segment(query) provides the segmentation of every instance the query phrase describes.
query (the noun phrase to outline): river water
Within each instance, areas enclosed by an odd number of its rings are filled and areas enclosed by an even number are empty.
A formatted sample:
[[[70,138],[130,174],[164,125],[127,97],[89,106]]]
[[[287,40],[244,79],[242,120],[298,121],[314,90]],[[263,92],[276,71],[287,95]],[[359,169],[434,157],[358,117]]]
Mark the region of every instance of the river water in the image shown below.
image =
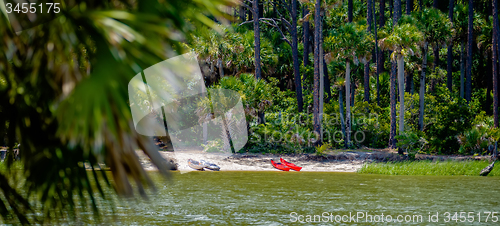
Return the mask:
[[[301,172],[193,172],[185,174],[174,173],[173,180],[167,182],[154,175],[154,179],[159,184],[157,193],[150,196],[150,201],[136,201],[119,203],[117,209],[118,217],[114,223],[128,225],[289,225],[320,225],[343,224],[373,225],[388,221],[392,224],[433,224],[437,220],[439,224],[453,224],[500,225],[500,179],[496,177],[438,176],[401,176],[367,175],[351,173]],[[487,212],[498,212],[491,215]]]

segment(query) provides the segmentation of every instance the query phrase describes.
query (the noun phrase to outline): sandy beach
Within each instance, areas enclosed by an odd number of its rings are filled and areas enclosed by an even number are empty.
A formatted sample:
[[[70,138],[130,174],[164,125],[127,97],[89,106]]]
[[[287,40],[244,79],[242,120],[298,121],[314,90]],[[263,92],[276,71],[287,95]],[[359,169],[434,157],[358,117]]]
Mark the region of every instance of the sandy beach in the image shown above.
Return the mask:
[[[362,152],[345,152],[334,155],[322,156],[317,156],[313,154],[273,155],[275,154],[238,154],[226,155],[205,153],[200,151],[162,152],[159,153],[166,159],[171,160],[177,165],[178,170],[183,172],[194,170],[187,165],[187,159],[199,160],[203,159],[219,166],[221,171],[277,171],[270,163],[271,158],[275,161],[279,162],[280,157],[299,166],[303,167],[301,171],[332,172],[355,172],[362,167],[363,163],[369,158],[370,153]],[[156,170],[156,168],[142,152],[138,151],[138,155],[142,164],[146,170]]]
[[[200,151],[179,151],[174,152],[168,151],[160,151],[160,153],[165,159],[173,161],[176,165],[178,170],[182,172],[195,171],[187,165],[187,159],[192,159],[198,161],[202,159],[217,165],[221,168],[220,171],[277,171],[271,164],[270,159],[279,162],[280,157],[301,167],[304,172],[312,171],[319,172],[356,172],[362,167],[364,163],[377,162],[400,161],[407,160],[407,157],[398,155],[395,151],[387,150],[370,150],[362,149],[357,151],[339,151],[320,156],[313,154],[284,154],[280,155],[272,154],[255,154],[251,153],[243,154],[213,154]],[[468,160],[478,160],[489,158],[485,156],[443,156],[417,155],[417,159],[421,160],[440,161],[445,161],[449,159],[461,161]],[[137,151],[141,163],[146,170],[151,171],[157,170],[146,155],[141,151]]]

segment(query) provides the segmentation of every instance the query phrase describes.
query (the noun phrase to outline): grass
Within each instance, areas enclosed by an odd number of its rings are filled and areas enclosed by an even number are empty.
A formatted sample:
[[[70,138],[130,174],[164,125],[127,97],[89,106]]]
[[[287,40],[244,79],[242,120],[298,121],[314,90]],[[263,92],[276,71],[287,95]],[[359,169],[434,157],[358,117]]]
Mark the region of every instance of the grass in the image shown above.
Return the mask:
[[[490,164],[488,161],[455,161],[452,160],[448,161],[437,162],[427,161],[408,161],[398,162],[376,163],[365,164],[358,172],[364,174],[374,174],[397,175],[431,175],[454,176],[458,175],[475,176],[479,176],[480,171]],[[500,164],[498,161],[495,166],[488,176],[500,176]]]

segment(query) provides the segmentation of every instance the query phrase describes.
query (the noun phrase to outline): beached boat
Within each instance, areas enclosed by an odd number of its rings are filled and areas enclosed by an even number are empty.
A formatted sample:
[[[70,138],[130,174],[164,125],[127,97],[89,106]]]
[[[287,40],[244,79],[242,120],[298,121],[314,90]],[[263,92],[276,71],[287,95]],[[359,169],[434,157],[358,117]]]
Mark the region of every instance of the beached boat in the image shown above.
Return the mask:
[[[191,159],[188,159],[188,166],[194,169],[198,170],[203,171],[205,167],[205,164],[202,163]]]
[[[289,171],[291,169],[283,164],[279,163],[278,163],[272,160],[271,159],[271,164],[277,169],[285,171]]]
[[[281,163],[286,166],[292,169],[292,170],[299,171],[303,168],[295,165],[296,164],[290,163],[286,161],[282,158],[280,158]]]
[[[215,171],[219,171],[220,169],[220,167],[213,163],[208,162],[204,160],[201,160],[200,163],[205,165],[205,168],[208,169]]]

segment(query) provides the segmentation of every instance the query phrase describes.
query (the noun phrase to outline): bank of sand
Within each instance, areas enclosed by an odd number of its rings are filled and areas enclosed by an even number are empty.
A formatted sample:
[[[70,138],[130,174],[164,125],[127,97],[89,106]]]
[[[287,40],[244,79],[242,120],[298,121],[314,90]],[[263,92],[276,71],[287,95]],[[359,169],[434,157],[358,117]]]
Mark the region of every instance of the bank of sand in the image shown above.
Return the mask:
[[[361,168],[366,161],[370,159],[371,153],[363,152],[344,152],[333,155],[321,156],[317,156],[313,154],[299,154],[285,155],[263,154],[239,154],[225,155],[211,154],[200,151],[178,151],[174,152],[159,152],[166,159],[171,160],[177,165],[177,169],[183,172],[194,170],[187,165],[187,159],[192,159],[198,161],[202,159],[215,164],[221,168],[220,171],[277,171],[271,164],[270,159],[279,162],[280,157],[299,166],[303,167],[301,171],[330,172],[355,172]],[[142,152],[138,151],[141,163],[146,170],[156,170],[156,168]]]
[[[174,152],[160,151],[160,153],[165,159],[173,161],[174,163],[181,172],[192,171],[194,170],[187,165],[187,159],[192,159],[198,161],[202,159],[215,164],[219,166],[221,171],[277,171],[271,164],[270,159],[279,162],[280,157],[299,166],[303,167],[301,171],[330,172],[357,172],[365,163],[376,162],[387,162],[408,160],[407,157],[399,155],[394,150],[382,149],[373,150],[365,149],[361,149],[356,151],[341,151],[333,152],[323,156],[318,156],[314,154],[285,154],[281,155],[269,154],[242,154],[222,155],[212,154],[201,151],[196,151],[192,150],[186,151],[178,151]],[[417,160],[443,161],[450,160],[464,161],[469,160],[484,160],[490,158],[486,156],[443,156],[417,155]],[[146,155],[141,151],[137,151],[141,163],[145,169],[150,171],[157,170]]]

